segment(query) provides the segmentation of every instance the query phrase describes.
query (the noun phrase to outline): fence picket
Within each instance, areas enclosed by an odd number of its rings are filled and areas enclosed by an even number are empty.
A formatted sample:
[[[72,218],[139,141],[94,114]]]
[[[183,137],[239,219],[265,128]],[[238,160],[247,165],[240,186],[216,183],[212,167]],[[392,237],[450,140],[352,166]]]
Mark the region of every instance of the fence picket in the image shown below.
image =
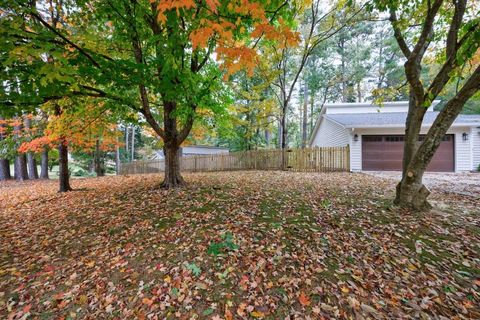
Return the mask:
[[[285,152],[279,149],[259,150],[252,150],[241,152],[236,152],[227,154],[209,155],[190,156],[180,158],[182,170],[195,172],[210,171],[251,170],[281,170],[285,164],[285,170],[303,172],[347,171],[350,169],[349,145],[344,147],[318,147],[299,149],[290,149]],[[120,174],[158,173],[164,171],[165,165],[165,160],[151,160],[147,161],[136,161],[129,163],[122,163],[120,167]]]

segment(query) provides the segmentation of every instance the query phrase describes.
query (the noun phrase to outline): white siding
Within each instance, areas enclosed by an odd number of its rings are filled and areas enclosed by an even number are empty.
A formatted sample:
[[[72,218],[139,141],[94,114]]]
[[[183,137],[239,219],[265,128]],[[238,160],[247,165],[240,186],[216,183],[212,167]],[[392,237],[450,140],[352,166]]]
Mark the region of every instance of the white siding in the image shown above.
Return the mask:
[[[478,170],[480,165],[480,128],[472,128],[472,135],[471,133],[472,141],[473,154],[472,157],[473,161],[473,165],[472,170]]]
[[[361,171],[362,169],[362,138],[361,134],[357,133],[358,132],[353,132],[350,136],[350,171]],[[354,142],[354,135],[357,134],[358,136],[358,140]]]
[[[472,169],[472,165],[471,142],[468,140],[464,141],[462,136],[463,132],[470,133],[470,128],[462,130],[455,130],[455,171],[458,172],[465,171],[469,171]]]
[[[340,146],[344,146],[348,145],[349,141],[348,131],[342,126],[334,122],[322,117],[320,125],[316,133],[316,135],[313,141],[312,146],[328,147]]]

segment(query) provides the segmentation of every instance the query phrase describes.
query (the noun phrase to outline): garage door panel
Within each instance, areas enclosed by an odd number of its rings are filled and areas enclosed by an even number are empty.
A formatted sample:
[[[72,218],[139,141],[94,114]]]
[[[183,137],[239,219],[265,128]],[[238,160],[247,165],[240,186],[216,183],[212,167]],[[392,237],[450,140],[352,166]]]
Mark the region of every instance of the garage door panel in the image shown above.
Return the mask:
[[[402,171],[403,150],[404,142],[404,136],[398,135],[377,135],[373,136],[362,136],[362,170],[374,170],[397,171]],[[432,160],[427,168],[427,171],[449,172],[454,171],[454,139],[453,135],[446,135],[443,139]],[[423,140],[424,136],[421,136],[419,140]]]

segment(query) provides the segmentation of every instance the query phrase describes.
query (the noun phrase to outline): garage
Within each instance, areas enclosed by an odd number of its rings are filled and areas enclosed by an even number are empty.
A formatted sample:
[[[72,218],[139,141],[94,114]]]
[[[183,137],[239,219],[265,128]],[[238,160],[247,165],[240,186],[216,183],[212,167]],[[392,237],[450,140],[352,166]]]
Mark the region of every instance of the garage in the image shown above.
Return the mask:
[[[364,135],[362,138],[362,170],[371,171],[402,171],[402,166],[404,139],[404,135]],[[455,170],[454,151],[454,135],[445,135],[437,151],[427,169],[427,171],[442,172],[452,172]],[[420,142],[425,136],[420,136]]]

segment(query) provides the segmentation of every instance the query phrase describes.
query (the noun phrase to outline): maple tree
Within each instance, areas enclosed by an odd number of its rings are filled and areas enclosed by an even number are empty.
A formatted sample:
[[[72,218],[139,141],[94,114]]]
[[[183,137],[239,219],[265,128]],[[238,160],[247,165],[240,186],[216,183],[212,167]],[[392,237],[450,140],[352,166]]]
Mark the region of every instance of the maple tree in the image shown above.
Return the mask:
[[[480,67],[474,63],[480,47],[480,20],[478,3],[474,1],[460,0],[452,2],[440,0],[430,1],[388,1],[380,0],[374,2],[376,8],[389,13],[389,18],[398,44],[406,60],[404,65],[406,78],[409,86],[409,107],[406,124],[403,160],[403,176],[397,187],[395,203],[416,209],[430,208],[427,198],[430,192],[422,181],[423,175],[447,131],[460,113],[467,101],[480,91]],[[450,83],[457,81],[457,89],[454,95],[448,99],[423,140],[419,144],[419,136],[427,109]],[[435,74],[429,79],[422,78],[421,70],[429,56],[435,58],[441,66]],[[462,80],[464,68],[471,69],[469,76]]]
[[[112,117],[112,114],[104,103],[90,99],[77,99],[73,100],[65,98],[44,104],[43,109],[43,114],[50,114],[47,124],[40,134],[29,139],[21,144],[17,150],[21,153],[25,153],[32,152],[39,153],[52,148],[58,148],[59,156],[59,178],[60,192],[71,191],[69,179],[70,173],[68,167],[68,150],[69,146],[73,151],[81,150],[87,152],[95,152],[95,162],[97,175],[103,175],[102,166],[99,157],[100,152],[113,150],[119,145],[118,138],[118,134],[115,123],[116,118]]]
[[[178,155],[179,146],[188,136],[200,109],[209,109],[215,112],[225,108],[221,92],[222,81],[242,68],[251,74],[256,63],[256,51],[253,44],[261,37],[291,43],[295,42],[296,36],[288,27],[287,19],[280,19],[289,8],[288,1],[252,1],[248,0],[228,1],[105,1],[93,3],[78,1],[37,1],[34,6],[25,6],[9,3],[3,14],[7,18],[2,20],[2,36],[9,40],[2,48],[6,51],[7,89],[2,91],[5,96],[3,103],[10,106],[29,105],[70,96],[84,95],[109,100],[116,111],[127,108],[140,113],[163,141],[166,160],[165,179],[162,185],[167,188],[182,185]],[[10,87],[15,86],[14,77],[22,79],[22,86],[36,90],[22,90],[22,96]],[[50,58],[46,62],[42,60],[48,50]],[[28,69],[21,69],[18,65],[29,65]]]

